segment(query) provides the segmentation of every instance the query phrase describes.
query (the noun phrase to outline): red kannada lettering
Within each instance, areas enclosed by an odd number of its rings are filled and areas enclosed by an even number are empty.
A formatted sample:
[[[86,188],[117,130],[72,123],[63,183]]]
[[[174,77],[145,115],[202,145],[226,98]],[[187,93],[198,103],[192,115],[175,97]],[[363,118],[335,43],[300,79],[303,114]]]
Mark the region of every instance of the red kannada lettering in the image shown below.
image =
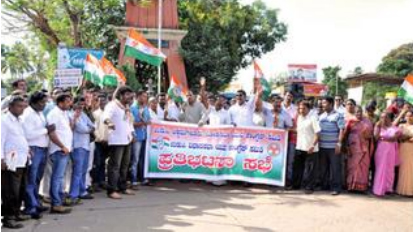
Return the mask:
[[[186,165],[188,161],[187,160],[186,155],[182,153],[177,153],[179,154],[176,154],[173,160],[174,164],[180,166]]]
[[[264,159],[259,159],[259,160],[255,158],[245,158],[243,162],[243,166],[244,170],[254,171],[258,170],[262,173],[265,174],[272,170],[272,157],[270,156],[268,156]]]
[[[167,171],[172,169],[174,165],[173,166],[172,154],[160,154],[158,160],[158,167],[160,170]]]
[[[158,158],[158,169],[165,171],[171,170],[175,166],[181,166],[188,165],[195,169],[199,167],[203,167],[212,169],[213,168],[223,169],[224,167],[231,168],[235,165],[235,161],[233,157],[219,156],[195,155],[186,155],[182,153],[179,153],[175,155],[168,153],[160,154]]]

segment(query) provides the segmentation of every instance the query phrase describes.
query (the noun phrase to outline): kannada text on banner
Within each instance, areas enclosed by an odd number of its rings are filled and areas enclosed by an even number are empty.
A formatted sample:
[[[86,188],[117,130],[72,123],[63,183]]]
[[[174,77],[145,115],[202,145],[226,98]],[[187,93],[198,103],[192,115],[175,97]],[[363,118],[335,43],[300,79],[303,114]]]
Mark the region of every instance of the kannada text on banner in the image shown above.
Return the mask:
[[[287,144],[287,133],[283,130],[251,127],[252,128],[226,126],[212,127],[199,127],[192,125],[167,122],[152,123],[148,131],[148,137],[146,150],[145,175],[149,178],[164,178],[197,179],[213,181],[218,180],[232,180],[273,185],[284,186]]]

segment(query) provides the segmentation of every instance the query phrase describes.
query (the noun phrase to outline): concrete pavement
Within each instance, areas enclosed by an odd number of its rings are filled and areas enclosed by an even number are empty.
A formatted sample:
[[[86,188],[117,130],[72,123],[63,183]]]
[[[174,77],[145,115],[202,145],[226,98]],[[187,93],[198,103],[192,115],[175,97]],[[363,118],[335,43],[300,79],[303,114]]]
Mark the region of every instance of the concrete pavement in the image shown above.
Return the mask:
[[[214,187],[206,184],[182,184],[176,181],[161,181],[154,187],[143,187],[133,196],[126,196],[121,200],[113,200],[106,198],[105,193],[97,193],[94,200],[85,200],[83,205],[76,206],[71,214],[63,216],[46,214],[42,220],[24,222],[25,226],[21,231],[115,231],[413,231],[413,199],[394,196],[383,198],[379,198],[365,195],[343,194],[339,196],[332,196],[323,192],[307,195],[300,191],[286,191],[267,186],[255,186],[251,188],[245,188],[241,186]],[[11,231],[3,228],[2,231]]]

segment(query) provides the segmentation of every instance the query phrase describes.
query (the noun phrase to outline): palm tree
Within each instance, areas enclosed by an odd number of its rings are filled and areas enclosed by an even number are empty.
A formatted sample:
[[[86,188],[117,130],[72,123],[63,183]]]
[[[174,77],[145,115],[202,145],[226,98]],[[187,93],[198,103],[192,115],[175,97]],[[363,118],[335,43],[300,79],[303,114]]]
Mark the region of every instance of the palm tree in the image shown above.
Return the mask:
[[[23,74],[34,70],[31,64],[29,56],[30,52],[28,48],[20,42],[16,42],[11,48],[2,45],[2,73],[9,71],[13,79],[14,78],[23,78]]]

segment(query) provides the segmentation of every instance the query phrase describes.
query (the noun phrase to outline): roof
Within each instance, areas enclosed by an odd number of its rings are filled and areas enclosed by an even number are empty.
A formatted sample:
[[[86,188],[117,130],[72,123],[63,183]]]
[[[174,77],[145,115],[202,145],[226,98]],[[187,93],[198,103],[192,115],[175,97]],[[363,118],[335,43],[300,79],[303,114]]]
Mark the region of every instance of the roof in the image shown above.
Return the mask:
[[[379,82],[385,84],[401,85],[403,83],[404,79],[393,75],[380,74],[376,73],[364,73],[366,74],[362,74],[349,76],[343,80],[348,83],[353,84],[365,82]]]

